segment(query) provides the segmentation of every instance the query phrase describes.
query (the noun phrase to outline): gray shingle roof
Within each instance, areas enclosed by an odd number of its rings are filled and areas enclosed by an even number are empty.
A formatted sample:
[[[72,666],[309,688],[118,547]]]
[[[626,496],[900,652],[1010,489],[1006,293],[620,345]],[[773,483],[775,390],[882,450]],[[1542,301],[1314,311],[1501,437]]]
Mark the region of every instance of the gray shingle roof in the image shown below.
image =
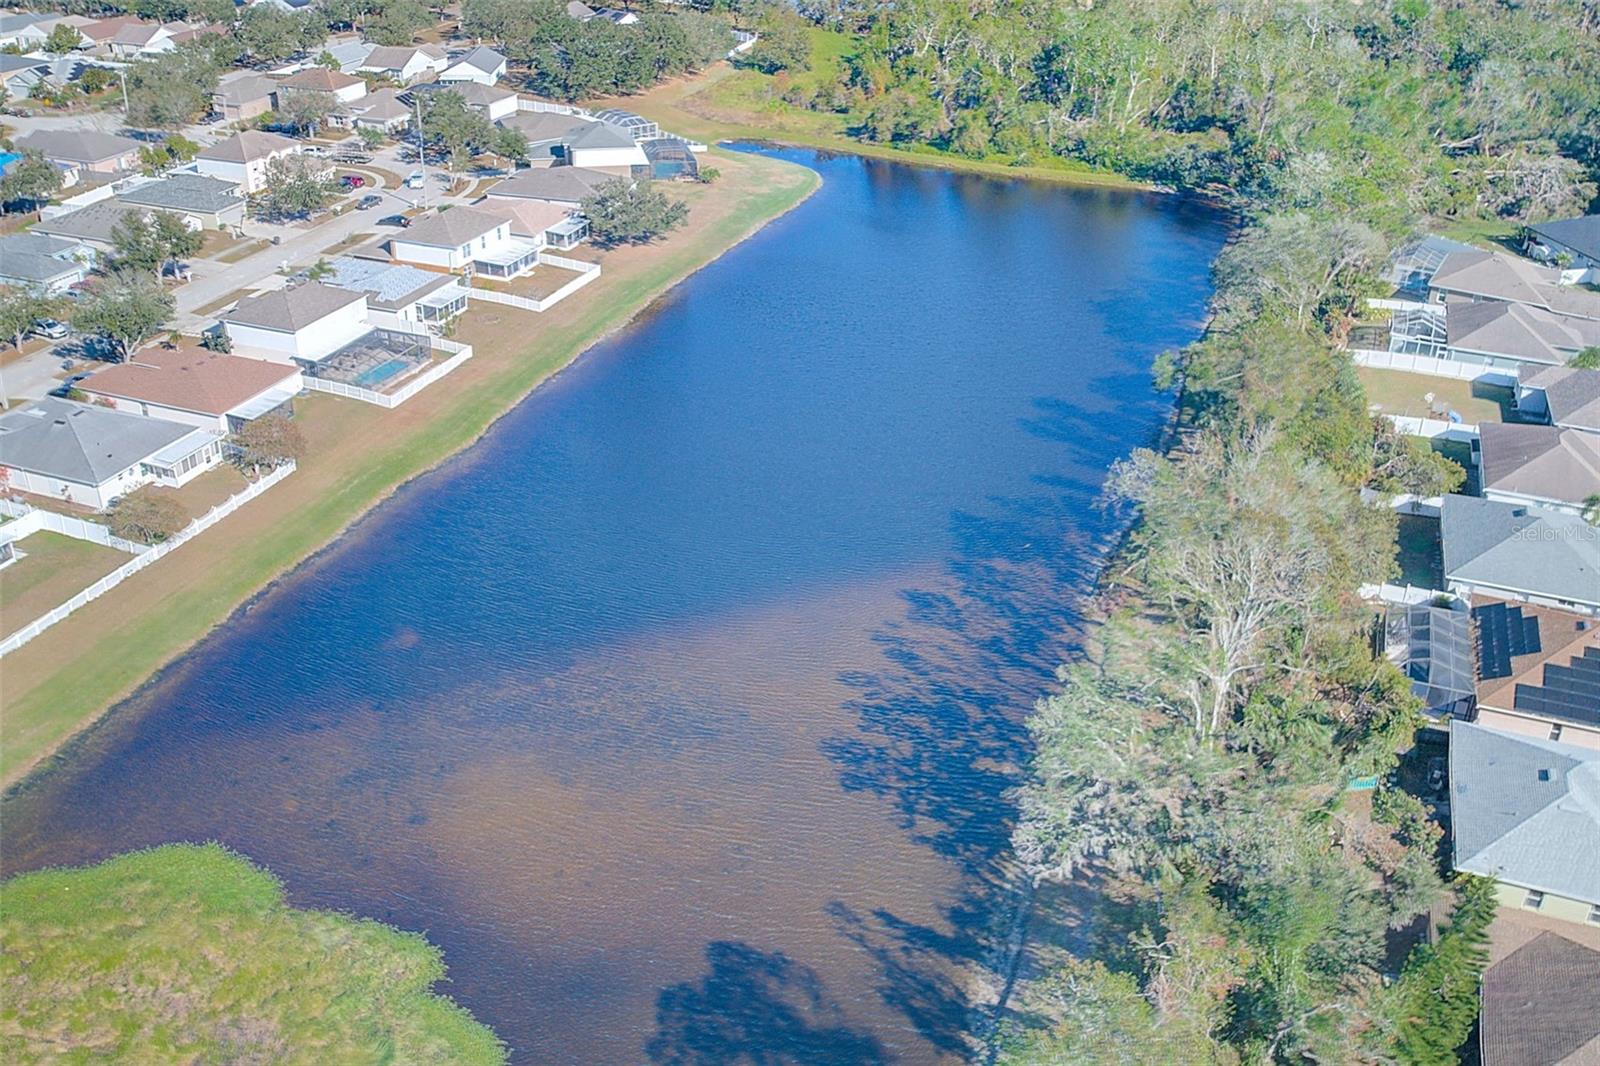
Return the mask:
[[[1588,370],[1564,366],[1535,369],[1531,368],[1519,377],[1522,387],[1543,390],[1552,423],[1600,433],[1600,370]]]
[[[1491,729],[1456,719],[1450,729],[1450,784],[1455,868],[1520,886],[1591,903],[1600,903],[1600,751]]]
[[[1542,425],[1485,423],[1480,428],[1483,490],[1556,501],[1577,503],[1600,491],[1600,435]]]
[[[576,148],[631,148],[635,146],[634,138],[624,129],[602,122],[594,122],[570,132],[567,143]]]
[[[223,321],[285,331],[297,331],[318,322],[337,311],[363,298],[365,294],[318,283],[308,283],[295,288],[265,293],[240,300],[235,309],[222,316]]]
[[[19,233],[0,238],[0,277],[31,283],[48,283],[84,269],[72,253],[81,247],[77,242],[58,237],[35,233]]]
[[[1453,494],[1444,496],[1441,511],[1443,569],[1449,580],[1600,606],[1600,528],[1588,525],[1582,518],[1533,507]]]
[[[1434,274],[1431,284],[1438,289],[1470,294],[1484,298],[1535,305],[1563,314],[1600,318],[1600,296],[1571,286],[1559,285],[1560,271],[1525,259],[1497,252],[1476,250],[1450,254]]]
[[[144,214],[145,209],[112,198],[91,204],[71,212],[38,222],[32,228],[33,232],[50,234],[105,243],[110,243],[112,230],[123,217],[129,214]]]
[[[1489,969],[1483,980],[1480,1049],[1483,1066],[1551,1066],[1562,1062],[1573,1066],[1597,1060],[1581,1057],[1585,1049],[1594,1052],[1600,1039],[1600,952],[1547,930]]]
[[[277,86],[277,82],[265,76],[247,72],[244,76],[222,81],[213,95],[225,104],[237,106],[263,99],[272,95]]]
[[[488,197],[515,197],[577,203],[592,195],[597,188],[609,181],[614,180],[617,176],[588,168],[567,166],[526,170],[491,187],[487,193]]]
[[[194,426],[122,413],[101,407],[48,397],[0,415],[0,463],[44,476],[82,484],[98,485],[197,430]]]
[[[1600,263],[1600,215],[1587,215],[1582,217],[1532,224],[1527,227],[1530,231],[1549,242],[1563,246]]]
[[[1600,322],[1563,316],[1533,305],[1495,301],[1452,300],[1446,306],[1447,343],[1453,348],[1548,364],[1562,364],[1589,343],[1600,342]]]
[[[130,138],[88,130],[37,130],[15,141],[19,148],[37,150],[50,159],[81,163],[98,163],[138,150],[141,145]]]
[[[506,58],[495,50],[487,46],[479,45],[457,58],[453,65],[468,65],[486,73],[492,73],[506,63]]]
[[[229,209],[243,203],[243,198],[237,194],[238,184],[197,174],[179,173],[135,188],[119,194],[119,199],[125,202],[162,210],[186,210],[213,213]]]
[[[199,158],[226,162],[243,163],[287,151],[299,150],[299,142],[270,132],[246,130],[206,148],[199,153]]]
[[[395,237],[394,241],[441,247],[456,247],[474,240],[507,223],[509,216],[505,213],[492,210],[492,203],[487,210],[465,207],[457,207],[425,217]]]

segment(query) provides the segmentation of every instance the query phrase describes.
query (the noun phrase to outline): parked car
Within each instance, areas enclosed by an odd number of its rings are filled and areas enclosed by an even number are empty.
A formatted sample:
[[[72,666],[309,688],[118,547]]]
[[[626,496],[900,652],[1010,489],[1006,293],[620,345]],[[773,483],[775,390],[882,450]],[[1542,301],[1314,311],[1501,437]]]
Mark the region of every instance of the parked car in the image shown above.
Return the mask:
[[[366,183],[366,179],[358,175],[345,175],[341,180],[346,189],[354,190],[364,187]]]
[[[1447,779],[1446,761],[1444,757],[1436,757],[1431,759],[1428,766],[1427,787],[1429,791],[1436,794],[1443,792]]]
[[[420,189],[425,187],[425,177],[423,171],[416,171],[409,175],[405,181],[405,187],[413,189]]]
[[[54,319],[48,318],[35,320],[32,333],[36,336],[51,340],[59,340],[65,338],[69,331],[66,325]]]
[[[377,224],[405,228],[410,226],[412,221],[409,217],[399,214],[386,216],[378,220]]]
[[[382,203],[382,197],[376,194],[369,194],[362,197],[357,204],[357,208],[363,210],[372,208],[378,206]]]

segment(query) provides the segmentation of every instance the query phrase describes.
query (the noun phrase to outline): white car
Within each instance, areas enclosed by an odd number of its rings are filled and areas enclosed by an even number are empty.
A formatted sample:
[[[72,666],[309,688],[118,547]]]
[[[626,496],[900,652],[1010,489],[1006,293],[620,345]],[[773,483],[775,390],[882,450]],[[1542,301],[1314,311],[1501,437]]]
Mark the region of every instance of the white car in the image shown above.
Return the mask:
[[[425,178],[422,171],[416,171],[409,175],[405,181],[405,187],[412,189],[422,189],[425,185]]]
[[[59,340],[65,338],[69,331],[66,325],[54,319],[46,318],[36,320],[31,331],[36,336],[51,340]]]

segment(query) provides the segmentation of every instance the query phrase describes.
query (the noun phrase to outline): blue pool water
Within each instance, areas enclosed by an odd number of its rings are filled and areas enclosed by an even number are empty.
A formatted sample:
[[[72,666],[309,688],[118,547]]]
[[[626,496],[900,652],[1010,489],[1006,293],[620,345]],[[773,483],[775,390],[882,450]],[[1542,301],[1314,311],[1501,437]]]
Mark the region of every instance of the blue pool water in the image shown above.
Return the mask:
[[[405,359],[395,358],[370,368],[356,377],[354,383],[360,387],[373,388],[409,368],[412,364]]]
[[[1093,503],[1109,464],[1156,436],[1171,402],[1149,386],[1151,358],[1197,332],[1224,223],[1204,209],[1172,198],[981,179],[846,157],[783,151],[826,179],[816,196],[691,279],[520,405],[470,451],[415,483],[225,626],[75,748],[63,767],[4,805],[6,870],[88,860],[159,841],[220,839],[274,869],[300,904],[343,908],[424,932],[445,951],[449,992],[495,1028],[524,1063],[919,1063],[958,1059],[978,995],[972,982],[1004,925],[1001,858],[1012,817],[1004,795],[1026,750],[1020,720],[1074,644],[1075,603],[1114,532]]]

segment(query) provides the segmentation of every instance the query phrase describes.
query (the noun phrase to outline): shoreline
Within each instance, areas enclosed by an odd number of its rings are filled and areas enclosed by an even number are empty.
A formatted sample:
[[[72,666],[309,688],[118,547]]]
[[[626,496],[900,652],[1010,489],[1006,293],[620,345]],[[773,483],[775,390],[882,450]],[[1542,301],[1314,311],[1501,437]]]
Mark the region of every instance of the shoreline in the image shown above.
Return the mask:
[[[634,270],[609,277],[610,285],[592,285],[579,312],[603,316],[572,343],[558,346],[559,357],[549,366],[513,386],[491,413],[462,440],[454,442],[354,502],[327,536],[317,536],[307,550],[296,550],[239,595],[226,595],[225,608],[205,619],[199,630],[160,650],[154,662],[141,663],[132,677],[119,677],[108,695],[89,695],[92,708],[73,715],[65,728],[14,762],[4,759],[10,744],[0,745],[0,761],[8,763],[0,773],[0,795],[7,797],[25,789],[67,749],[107,719],[111,711],[157,682],[212,632],[254,604],[298,568],[322,554],[404,486],[442,466],[479,442],[490,429],[534,392],[576,362],[595,345],[630,325],[668,292],[809,199],[822,186],[820,175],[806,167],[753,155],[735,156],[759,171],[769,167],[779,177],[791,169],[803,177],[797,185],[750,190],[755,199],[781,195],[776,204],[759,204],[755,217],[747,220],[736,213],[714,221],[701,246],[689,248],[689,262],[660,279],[649,279],[649,260]],[[77,686],[60,675],[72,672],[93,649],[83,649],[29,688],[21,700],[0,699],[0,722],[19,714],[18,704],[41,702],[40,692],[65,683],[69,691]],[[76,633],[72,621],[105,623],[86,609],[6,658],[51,653]],[[643,293],[623,303],[621,315],[606,315],[604,306],[593,303],[614,286],[642,279],[647,282]],[[429,414],[436,420],[467,415],[468,397],[459,396],[463,382],[455,382],[455,402]],[[487,352],[478,354],[453,377],[470,376],[473,384],[484,385],[486,374],[470,375],[473,364],[486,360]],[[232,516],[209,533],[213,550],[227,536]],[[644,257],[670,249],[672,237],[639,250]],[[426,391],[410,404],[413,413],[432,407]],[[733,218],[736,232],[724,239],[715,224]],[[507,353],[512,358],[531,359],[537,346]],[[347,477],[373,472],[374,463],[344,471]],[[157,565],[138,576],[173,576]],[[736,154],[716,148],[717,158],[727,165]],[[452,384],[449,377],[432,387],[438,391]],[[713,198],[724,183],[707,187]],[[174,554],[173,558],[193,559],[195,555]],[[405,409],[379,413],[399,416]],[[101,601],[109,603],[117,598],[113,593]],[[230,575],[217,572],[214,582]]]

